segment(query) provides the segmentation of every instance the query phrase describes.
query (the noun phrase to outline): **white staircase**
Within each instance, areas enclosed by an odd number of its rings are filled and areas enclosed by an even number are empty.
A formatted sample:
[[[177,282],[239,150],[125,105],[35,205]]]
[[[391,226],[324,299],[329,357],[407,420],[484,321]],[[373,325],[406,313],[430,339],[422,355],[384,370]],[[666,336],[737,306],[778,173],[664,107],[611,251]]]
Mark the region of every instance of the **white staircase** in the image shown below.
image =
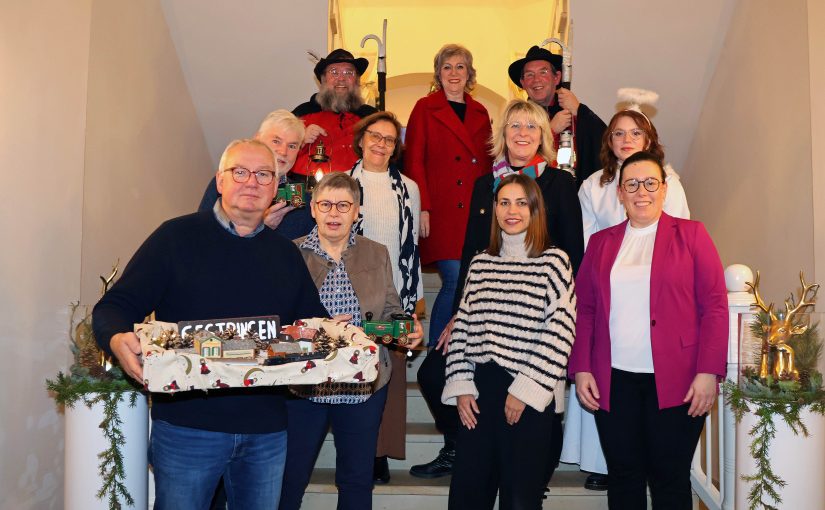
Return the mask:
[[[409,468],[413,465],[428,462],[435,458],[443,444],[443,438],[434,425],[432,417],[416,381],[417,371],[426,353],[420,353],[407,364],[407,411],[406,460],[390,459],[391,480],[389,484],[376,486],[373,493],[373,510],[442,510],[447,508],[450,477],[429,480],[416,478],[409,475]],[[586,510],[598,510],[607,509],[606,493],[590,491],[582,488],[586,475],[578,470],[578,466],[562,464],[555,473],[543,509]],[[335,510],[337,501],[337,490],[334,484],[335,450],[332,435],[328,434],[317,460],[314,473],[303,500],[302,509],[307,510]],[[424,273],[425,297],[429,313],[440,285],[440,280],[437,273]],[[426,319],[423,324],[427,332],[429,325]]]

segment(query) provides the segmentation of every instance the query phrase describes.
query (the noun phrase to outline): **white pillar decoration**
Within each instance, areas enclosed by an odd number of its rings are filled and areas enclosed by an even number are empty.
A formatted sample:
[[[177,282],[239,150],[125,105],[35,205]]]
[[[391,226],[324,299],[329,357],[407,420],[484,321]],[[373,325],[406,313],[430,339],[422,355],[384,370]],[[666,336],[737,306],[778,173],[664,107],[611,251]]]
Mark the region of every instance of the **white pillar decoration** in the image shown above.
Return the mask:
[[[107,498],[100,499],[96,497],[102,483],[99,473],[99,459],[98,454],[108,448],[108,441],[104,436],[100,425],[104,418],[103,403],[95,404],[90,410],[82,401],[78,401],[73,408],[66,408],[65,445],[64,506],[65,510],[108,510]],[[121,448],[124,460],[125,484],[134,501],[134,506],[127,506],[121,501],[123,508],[132,508],[144,510],[148,507],[147,497],[148,469],[147,456],[148,434],[148,408],[146,397],[140,394],[134,407],[130,407],[128,394],[122,397],[118,407],[125,443]]]
[[[825,417],[811,412],[809,409],[803,409],[799,416],[808,429],[809,436],[795,435],[783,420],[775,418],[776,434],[771,442],[769,456],[773,471],[788,484],[784,488],[777,487],[782,503],[779,507],[785,509],[825,509],[825,485],[823,485],[823,473],[825,473]],[[737,476],[754,474],[757,470],[754,459],[750,456],[749,447],[751,439],[747,432],[756,424],[758,418],[752,413],[745,413],[741,422],[736,428],[740,438],[736,447],[736,458]],[[736,489],[736,509],[748,510],[748,494],[751,484],[738,479]]]

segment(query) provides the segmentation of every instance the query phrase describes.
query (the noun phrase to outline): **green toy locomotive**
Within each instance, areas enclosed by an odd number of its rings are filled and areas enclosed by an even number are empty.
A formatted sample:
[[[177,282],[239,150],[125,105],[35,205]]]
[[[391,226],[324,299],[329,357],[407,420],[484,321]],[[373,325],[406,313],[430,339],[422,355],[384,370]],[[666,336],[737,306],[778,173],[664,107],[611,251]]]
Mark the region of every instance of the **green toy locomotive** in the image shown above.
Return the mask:
[[[287,202],[294,207],[298,208],[305,206],[304,195],[304,183],[285,183],[282,187],[278,188],[275,199],[276,202]]]
[[[371,341],[375,342],[379,341],[387,346],[395,341],[400,346],[407,346],[410,342],[408,337],[414,330],[414,321],[412,316],[404,314],[392,314],[390,322],[372,320],[373,315],[372,312],[366,312],[366,321],[362,323],[362,328]]]

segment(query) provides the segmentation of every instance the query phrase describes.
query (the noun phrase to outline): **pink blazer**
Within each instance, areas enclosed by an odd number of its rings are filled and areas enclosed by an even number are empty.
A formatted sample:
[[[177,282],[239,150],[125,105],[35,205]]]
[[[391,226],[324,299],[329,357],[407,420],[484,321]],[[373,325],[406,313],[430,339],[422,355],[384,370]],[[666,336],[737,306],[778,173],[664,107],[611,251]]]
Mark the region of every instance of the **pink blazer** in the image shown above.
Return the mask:
[[[653,360],[659,409],[680,406],[696,373],[712,373],[725,376],[728,338],[728,313],[726,288],[720,258],[710,237],[703,225],[696,221],[677,219],[662,213],[655,238],[650,281],[650,326]],[[576,337],[569,360],[568,373],[572,379],[577,372],[589,372],[593,374],[600,394],[599,407],[609,412],[610,398],[611,354],[609,323],[610,299],[610,274],[626,230],[626,222],[603,230],[591,236],[576,281],[577,308]]]

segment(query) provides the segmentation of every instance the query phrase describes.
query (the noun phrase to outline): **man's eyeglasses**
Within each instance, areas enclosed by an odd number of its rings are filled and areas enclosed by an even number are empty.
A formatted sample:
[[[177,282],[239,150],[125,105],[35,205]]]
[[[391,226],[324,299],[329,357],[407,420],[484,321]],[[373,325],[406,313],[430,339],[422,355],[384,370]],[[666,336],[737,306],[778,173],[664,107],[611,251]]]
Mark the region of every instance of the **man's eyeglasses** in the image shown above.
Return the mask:
[[[340,76],[346,78],[351,78],[355,76],[355,71],[351,69],[338,70],[338,69],[331,68],[326,71],[326,73],[334,78],[338,78]]]
[[[658,179],[650,177],[641,181],[634,179],[629,179],[622,183],[623,189],[628,193],[636,193],[641,185],[649,192],[654,192],[658,190],[662,182]]]
[[[375,143],[380,143],[383,139],[383,141],[388,148],[394,148],[397,142],[397,138],[390,136],[384,136],[377,132],[366,129],[365,131],[371,141]]]
[[[330,211],[334,205],[338,212],[345,213],[349,211],[353,205],[353,202],[345,201],[332,202],[328,200],[323,200],[315,202],[315,203],[318,210],[325,213]]]
[[[631,140],[637,140],[646,134],[642,129],[636,128],[631,130],[627,131],[621,129],[617,129],[611,132],[611,136],[613,140],[619,141],[625,138],[626,134],[630,135]]]
[[[541,68],[537,72],[531,71],[524,72],[522,75],[522,79],[525,81],[531,81],[538,76],[542,78],[546,78],[553,75],[551,68]]]
[[[268,170],[258,170],[253,172],[241,166],[236,166],[224,170],[224,172],[232,172],[232,178],[237,183],[246,183],[249,179],[251,174],[254,174],[256,180],[259,185],[267,185],[272,183],[275,176],[275,172]]]

